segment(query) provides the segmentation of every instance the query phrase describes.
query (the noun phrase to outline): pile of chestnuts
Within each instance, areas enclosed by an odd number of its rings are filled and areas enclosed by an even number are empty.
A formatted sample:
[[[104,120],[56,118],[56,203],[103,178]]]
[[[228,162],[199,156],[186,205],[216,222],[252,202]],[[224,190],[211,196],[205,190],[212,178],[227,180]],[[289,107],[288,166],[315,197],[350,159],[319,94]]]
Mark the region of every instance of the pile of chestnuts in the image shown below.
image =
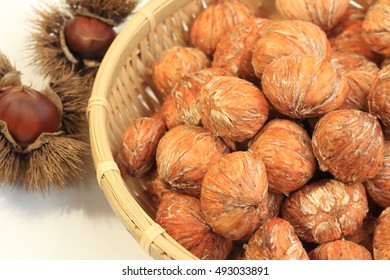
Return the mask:
[[[390,236],[388,232],[390,200],[389,136],[390,116],[390,69],[388,65],[390,29],[390,4],[389,0],[359,1],[360,6],[347,0],[275,1],[279,18],[264,18],[256,8],[237,0],[211,1],[193,20],[188,28],[188,44],[168,48],[157,56],[152,66],[151,85],[163,102],[155,114],[133,120],[120,143],[116,158],[123,176],[146,179],[147,191],[155,205],[155,221],[175,240],[200,259],[286,259],[295,260],[322,259],[390,259]],[[343,49],[345,42],[354,42],[354,47]],[[165,132],[161,127],[165,122]]]

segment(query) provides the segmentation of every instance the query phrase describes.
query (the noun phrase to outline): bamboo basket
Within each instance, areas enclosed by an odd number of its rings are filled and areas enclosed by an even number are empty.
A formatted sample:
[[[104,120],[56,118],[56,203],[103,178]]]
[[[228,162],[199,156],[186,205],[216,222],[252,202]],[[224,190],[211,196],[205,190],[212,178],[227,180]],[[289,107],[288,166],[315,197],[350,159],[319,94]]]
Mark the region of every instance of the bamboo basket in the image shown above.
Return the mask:
[[[163,100],[151,83],[151,65],[163,50],[175,45],[188,45],[187,31],[190,23],[197,14],[213,1],[211,0],[151,0],[131,17],[112,44],[101,64],[95,80],[87,111],[89,124],[91,147],[98,182],[112,208],[128,231],[151,257],[155,259],[177,259],[181,260],[196,259],[196,257],[180,245],[161,228],[154,220],[156,210],[146,191],[146,184],[145,180],[122,177],[114,158],[122,136],[134,118],[151,115],[160,109]],[[272,14],[274,1],[244,0],[256,9],[263,4],[262,10],[265,16],[272,18]]]

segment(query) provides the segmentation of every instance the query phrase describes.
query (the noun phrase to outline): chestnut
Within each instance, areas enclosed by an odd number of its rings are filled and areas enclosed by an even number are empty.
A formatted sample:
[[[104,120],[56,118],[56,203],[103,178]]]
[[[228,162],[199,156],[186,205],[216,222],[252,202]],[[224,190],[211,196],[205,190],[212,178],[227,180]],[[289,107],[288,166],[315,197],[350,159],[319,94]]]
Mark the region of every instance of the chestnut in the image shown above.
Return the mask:
[[[0,90],[0,120],[6,123],[10,134],[15,142],[22,146],[27,146],[35,141],[43,133],[50,133],[58,131],[61,123],[60,112],[54,103],[47,97],[43,94],[29,87],[23,86],[10,86]]]
[[[105,54],[112,42],[116,38],[116,33],[110,25],[98,19],[86,16],[76,16],[68,21],[65,27],[64,33],[67,46],[74,55],[86,59],[101,61]]]

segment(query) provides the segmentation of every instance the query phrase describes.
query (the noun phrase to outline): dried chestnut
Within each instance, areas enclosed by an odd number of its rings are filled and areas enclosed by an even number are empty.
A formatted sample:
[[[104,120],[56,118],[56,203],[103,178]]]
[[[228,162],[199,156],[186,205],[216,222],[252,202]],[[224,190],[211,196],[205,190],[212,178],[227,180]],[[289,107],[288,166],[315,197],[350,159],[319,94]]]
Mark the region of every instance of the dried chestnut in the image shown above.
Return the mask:
[[[379,205],[384,208],[390,207],[390,141],[385,141],[384,148],[384,160],[382,165],[375,177],[365,182],[366,189],[369,196]]]
[[[263,225],[257,229],[255,233],[251,237],[247,245],[245,252],[245,258],[248,260],[309,260],[308,256],[301,242],[295,232],[293,227],[285,220],[281,218],[274,218],[269,220]]]
[[[349,5],[349,0],[313,0],[309,1],[305,0],[276,0],[275,2],[277,11],[281,14],[283,18],[288,19],[294,19],[306,21],[311,22],[321,27],[323,30],[328,31],[332,29],[341,19],[347,10]]]
[[[368,9],[365,18],[363,22],[362,31],[362,35],[372,50],[376,52],[385,56],[390,56],[390,33],[389,29],[390,23],[390,1],[386,0],[376,0]]]
[[[240,151],[231,153],[223,157],[209,168],[204,177],[200,197],[201,207],[207,222],[213,229],[216,233],[233,240],[239,240],[248,238],[260,225],[260,221],[267,215],[267,207],[268,185],[266,171],[262,159],[247,151]]]
[[[321,244],[313,250],[309,252],[309,256],[311,260],[372,260],[372,255],[367,249],[362,246],[351,241],[343,240],[338,240],[330,242]]]
[[[278,193],[289,193],[303,186],[313,177],[316,167],[316,160],[312,151],[311,140],[308,134],[303,128],[293,121],[282,119],[274,119],[267,123],[260,131],[250,145],[249,150],[260,156],[263,160],[266,168],[269,185],[269,190]]]
[[[236,25],[240,23],[252,21],[256,16],[254,9],[248,6],[242,2],[237,0],[218,0],[213,2],[198,14],[192,22],[189,31],[189,38],[191,43],[208,55],[212,55],[214,52],[221,37]]]
[[[318,56],[286,56],[276,59],[265,68],[262,78],[262,90],[273,107],[282,113],[293,118],[307,118],[318,117],[326,113],[336,109],[343,103],[347,97],[349,88],[345,79],[339,75],[329,62]]]
[[[201,123],[200,108],[199,108],[197,100],[200,94],[201,88],[214,77],[219,76],[231,75],[229,71],[225,69],[212,67],[200,70],[189,74],[182,78],[176,86],[172,91],[172,103],[175,104],[176,108],[171,110],[176,113],[178,119],[177,123],[187,124],[192,125],[200,125]],[[167,118],[173,118],[172,116]]]
[[[390,128],[390,64],[379,71],[376,76],[372,84],[371,89],[368,96],[368,102],[369,112],[373,114],[378,116],[385,128]]]
[[[210,260],[215,259],[226,259],[228,256],[232,248],[232,241],[213,232],[209,225],[205,221],[200,204],[199,199],[191,196],[180,194],[175,192],[171,192],[163,195],[156,214],[156,222],[161,225],[171,237],[175,239],[180,244],[194,255],[200,259]]]
[[[174,191],[178,191],[190,195],[199,196],[203,178],[207,170],[224,155],[230,151],[225,143],[220,139],[215,138],[212,134],[203,127],[181,125],[175,127],[167,132],[161,139],[157,148],[156,158],[158,174],[168,188]]]
[[[373,178],[377,173],[383,162],[384,140],[382,129],[376,117],[368,113],[357,110],[350,110],[345,109],[333,111],[320,118],[315,127],[312,138],[313,151],[318,161],[321,170],[331,173],[335,178],[345,182],[361,182]]]
[[[379,71],[378,65],[361,55],[345,51],[336,50],[332,52],[331,63],[338,73],[345,78],[348,84],[349,88],[348,96],[344,103],[338,109],[355,109],[364,111],[368,111],[368,95],[374,80]]]
[[[368,204],[365,190],[362,183],[345,184],[340,181],[333,179],[329,179],[311,183],[298,190],[285,199],[281,211],[281,215],[285,219],[294,227],[295,231],[300,238],[308,242],[323,243],[340,239],[357,231],[368,211]]]
[[[165,97],[169,95],[181,78],[190,73],[200,70],[209,66],[210,62],[204,53],[200,49],[182,46],[174,46],[165,50],[161,53],[160,57],[155,60],[152,66],[152,79],[159,92]]]
[[[390,237],[389,233],[390,223],[390,207],[388,207],[382,211],[377,221],[377,225],[374,232],[373,243],[373,255],[375,260],[390,260]]]
[[[268,65],[274,60],[283,56],[292,55],[315,56],[323,57],[325,60],[329,60],[331,55],[331,50],[329,42],[326,35],[323,30],[316,25],[309,22],[294,20],[281,20],[273,23],[261,36],[254,46],[252,62],[256,77],[261,78],[265,68]]]
[[[155,159],[157,146],[165,131],[165,124],[160,118],[144,117],[135,119],[123,135],[117,158],[118,164],[123,173],[133,177],[145,177],[155,165]]]
[[[242,142],[251,138],[257,133],[264,124],[268,117],[269,108],[268,103],[261,90],[253,84],[243,79],[237,77],[227,76],[220,76],[212,79],[202,88],[199,97],[200,113],[203,126],[213,133],[214,135],[219,136],[228,141]]]
[[[256,18],[255,20],[239,24],[234,27],[228,32],[222,36],[217,46],[213,57],[212,64],[213,67],[217,67],[225,69],[229,71],[234,75],[244,79],[250,80],[255,78],[254,70],[252,65],[253,47],[260,37],[262,33],[272,25],[273,21],[263,18]]]

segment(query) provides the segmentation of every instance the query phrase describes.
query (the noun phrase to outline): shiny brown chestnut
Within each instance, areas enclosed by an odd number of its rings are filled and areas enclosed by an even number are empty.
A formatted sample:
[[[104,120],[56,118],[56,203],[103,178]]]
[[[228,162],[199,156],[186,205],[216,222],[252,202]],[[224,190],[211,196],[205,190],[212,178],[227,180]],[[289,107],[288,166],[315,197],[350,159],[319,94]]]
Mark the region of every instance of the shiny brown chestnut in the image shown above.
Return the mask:
[[[84,59],[96,60],[98,61],[102,60],[105,54],[112,42],[116,37],[116,33],[112,27],[112,26],[98,19],[85,16],[76,16],[68,21],[65,27],[64,33],[67,46],[74,55]]]
[[[0,90],[0,120],[6,123],[10,134],[17,144],[24,146],[31,144],[43,133],[51,133],[59,130],[61,122],[60,112],[54,103],[47,97],[38,91],[26,86],[11,86]]]

